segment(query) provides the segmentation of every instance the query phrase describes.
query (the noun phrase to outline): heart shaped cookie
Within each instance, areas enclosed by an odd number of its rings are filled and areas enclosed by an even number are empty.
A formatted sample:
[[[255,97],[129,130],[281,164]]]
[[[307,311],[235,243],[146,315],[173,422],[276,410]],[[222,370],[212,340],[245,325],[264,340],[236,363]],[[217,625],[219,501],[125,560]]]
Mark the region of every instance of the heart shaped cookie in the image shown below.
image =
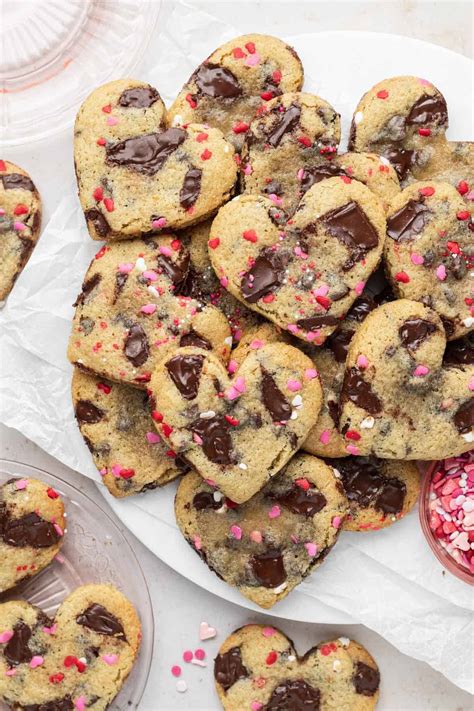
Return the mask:
[[[142,390],[126,385],[112,382],[74,368],[72,383],[72,396],[75,415],[82,435],[105,485],[114,496],[121,498],[165,485],[189,469],[179,458],[154,429],[148,395]]]
[[[356,642],[344,637],[318,644],[299,658],[292,642],[280,631],[272,627],[257,625],[247,625],[233,632],[223,643],[215,660],[214,674],[217,693],[225,711],[318,711],[370,711],[376,707],[379,695],[380,674],[376,662],[365,648]]]
[[[437,311],[443,322],[448,339],[456,339],[474,329],[474,291],[471,274],[474,264],[474,226],[473,209],[465,209],[464,201],[455,188],[449,184],[430,181],[413,183],[406,188],[392,201],[387,216],[387,238],[385,242],[384,257],[387,273],[397,297],[418,300]]]
[[[173,450],[191,463],[203,477],[217,486],[224,494],[237,503],[245,502],[264,486],[270,478],[280,470],[300,446],[317,416],[321,405],[321,388],[311,361],[300,351],[285,344],[280,343],[267,345],[250,353],[231,380],[221,361],[212,353],[193,347],[177,349],[173,355],[164,359],[154,371],[150,385],[156,408],[153,416],[159,433],[168,440]]]
[[[63,500],[55,490],[37,479],[11,479],[0,487],[0,593],[37,574],[52,561],[61,548],[65,524]]]
[[[109,585],[91,585],[79,587],[63,601],[54,619],[50,619],[39,609],[23,601],[12,601],[0,605],[0,698],[13,709],[26,709],[33,711],[84,711],[89,708],[98,711],[105,711],[118,693],[131,670],[139,649],[141,637],[140,621],[132,604],[115,588]]]
[[[348,150],[376,152],[389,160],[396,170],[403,186],[417,180],[433,179],[447,182],[456,187],[461,195],[472,201],[474,181],[474,143],[464,142],[447,142],[445,133],[448,127],[448,112],[445,98],[437,88],[427,80],[411,76],[399,76],[381,81],[364,94],[357,107],[352,120]]]
[[[442,459],[460,454],[470,449],[474,440],[474,367],[469,365],[443,365],[442,361],[446,343],[446,337],[439,315],[419,302],[402,299],[381,306],[367,316],[350,343],[340,401],[341,406],[340,431],[353,442],[353,454],[374,455],[388,459],[414,459],[429,460]]]
[[[180,294],[185,287],[189,269],[189,252],[179,239],[172,236],[123,241],[102,247],[93,260],[85,276],[81,292],[76,301],[76,308],[67,355],[73,364],[108,379],[141,387],[145,387],[157,362],[180,345],[196,345],[214,350],[222,359],[227,359],[232,341],[229,326],[223,314],[216,308]]]
[[[124,79],[111,82],[96,89],[83,103],[77,115],[74,134],[74,155],[79,194],[91,237],[100,240],[127,239],[167,228],[183,227],[205,218],[229,198],[236,179],[237,168],[234,158],[234,150],[218,129],[193,124],[178,128],[165,128],[165,107],[156,89],[147,84],[129,79]]]
[[[262,607],[269,608],[282,599],[323,561],[337,540],[342,522],[347,512],[347,500],[332,469],[320,460],[310,455],[297,454],[264,488],[244,504],[238,504],[228,499],[216,488],[207,483],[195,471],[187,475],[180,482],[175,501],[176,520],[185,538],[214,572],[248,598]]]
[[[315,185],[307,192],[291,220],[286,222],[281,211],[267,198],[249,195],[237,198],[221,208],[212,225],[209,245],[212,264],[221,281],[231,293],[249,307],[301,339],[320,345],[336,328],[354,301],[361,293],[368,278],[380,261],[386,229],[384,211],[380,202],[367,187],[356,181],[334,177]]]
[[[258,34],[250,34],[234,38],[217,49],[193,72],[168,111],[168,124],[174,126],[196,121],[219,128],[239,151],[250,122],[257,110],[274,97],[285,92],[299,91],[303,83],[303,68],[300,60],[294,49],[275,37]]]

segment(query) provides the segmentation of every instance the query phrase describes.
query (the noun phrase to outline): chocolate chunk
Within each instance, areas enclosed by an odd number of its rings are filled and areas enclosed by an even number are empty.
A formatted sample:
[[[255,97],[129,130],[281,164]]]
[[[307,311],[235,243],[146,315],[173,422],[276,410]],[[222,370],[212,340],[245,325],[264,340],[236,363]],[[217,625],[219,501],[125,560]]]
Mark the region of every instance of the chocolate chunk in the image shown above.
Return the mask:
[[[380,461],[374,458],[366,457],[351,457],[349,458],[329,460],[329,464],[339,471],[346,496],[351,501],[355,502],[360,506],[364,508],[372,506],[386,515],[396,515],[403,509],[406,493],[406,486],[404,482],[394,477],[387,478],[382,472]]]
[[[253,574],[259,585],[268,588],[274,588],[278,587],[285,582],[287,577],[283,562],[283,558],[279,549],[270,549],[264,553],[250,557],[250,563]]]
[[[267,142],[275,149],[280,143],[284,135],[293,130],[298,124],[301,113],[301,108],[295,104],[291,104],[282,115],[279,111],[277,115],[280,119],[267,136]]]
[[[100,421],[104,415],[104,411],[88,400],[79,400],[76,405],[75,410],[76,419],[81,423],[94,424]]]
[[[249,677],[249,672],[243,664],[242,660],[240,647],[233,647],[226,652],[217,656],[214,663],[214,676],[216,680],[223,688],[226,693],[239,679]]]
[[[37,704],[22,705],[22,711],[72,711],[76,708],[70,696],[68,695],[62,698]],[[88,697],[88,702],[91,707],[93,703],[92,697]],[[98,700],[97,696],[96,700]]]
[[[340,407],[339,403],[333,400],[328,400],[327,405],[329,413],[334,423],[337,428],[339,427],[340,415]]]
[[[272,417],[274,422],[288,421],[291,417],[292,411],[292,407],[281,391],[278,387],[274,379],[267,370],[262,367],[261,370],[262,375],[261,386],[262,399],[266,408]]]
[[[241,282],[241,292],[244,299],[250,303],[255,303],[262,297],[275,291],[281,284],[284,272],[284,267],[281,259],[276,252],[267,249],[261,255],[257,257],[252,267],[243,276]]]
[[[371,667],[362,662],[357,662],[355,668],[353,679],[353,683],[357,693],[367,696],[372,696],[378,691],[380,680],[380,674],[378,670]]]
[[[106,147],[106,162],[110,165],[126,167],[147,175],[155,175],[163,166],[166,161],[179,147],[185,141],[187,134],[183,128],[170,128],[161,133],[154,133],[132,137]]]
[[[348,329],[337,331],[327,339],[326,344],[332,351],[337,362],[340,363],[345,363],[350,343],[354,334],[353,330]]]
[[[443,362],[446,365],[462,365],[466,364],[470,365],[474,365],[474,338],[467,337],[454,341],[448,342],[445,352]]]
[[[1,536],[6,544],[15,547],[25,547],[30,546],[37,549],[50,547],[56,544],[61,537],[52,523],[42,518],[36,513],[32,512],[19,518],[9,518],[5,510],[0,512],[0,518],[3,519],[0,525]]]
[[[455,324],[453,320],[447,317],[440,315],[441,320],[443,324],[445,332],[447,337],[451,336],[454,332],[455,328]],[[426,260],[425,263],[426,265]]]
[[[141,325],[137,324],[131,326],[125,339],[124,346],[124,353],[127,359],[136,367],[138,367],[144,364],[148,358],[149,354],[149,346],[147,337],[145,332]]]
[[[212,350],[212,345],[209,340],[206,339],[193,329],[192,328],[189,332],[181,336],[179,343],[180,347],[192,346],[200,348],[207,350]]]
[[[84,213],[87,221],[92,223],[96,231],[100,236],[105,238],[107,236],[111,229],[105,217],[99,209],[95,208],[91,208]]]
[[[23,622],[17,622],[13,628],[13,635],[3,650],[3,654],[5,658],[10,665],[15,666],[21,663],[29,663],[34,656],[28,646],[28,643],[32,635],[32,631],[30,627]]]
[[[124,107],[143,108],[147,108],[153,105],[156,101],[160,99],[160,95],[156,89],[150,86],[145,87],[137,87],[128,89],[123,92],[119,98],[118,102],[120,106]]]
[[[345,245],[349,251],[350,256],[343,266],[343,271],[348,271],[372,249],[378,245],[378,236],[377,232],[363,211],[356,202],[352,201],[319,217],[319,221],[330,235],[336,238]]]
[[[396,515],[403,509],[406,493],[406,484],[397,478],[392,478],[385,481],[379,494],[376,498],[374,504],[375,508],[382,511],[386,515]]]
[[[454,423],[456,427],[461,434],[470,432],[474,427],[474,398],[471,398],[459,407],[453,418]]]
[[[326,497],[311,484],[307,491],[295,483],[288,491],[280,494],[272,494],[270,497],[293,513],[308,517],[312,517],[324,508],[327,502]]]
[[[200,511],[209,509],[216,510],[220,509],[223,505],[223,500],[216,500],[212,492],[203,491],[196,494],[193,499],[193,505],[196,510]]]
[[[435,324],[429,321],[414,317],[403,322],[399,329],[399,336],[404,347],[411,351],[417,350],[434,332],[438,330]]]
[[[314,184],[318,183],[327,178],[337,176],[346,175],[345,171],[339,166],[329,162],[311,167],[306,167],[303,171],[300,183],[302,192],[307,192]]]
[[[320,329],[324,327],[329,327],[336,326],[340,324],[340,320],[336,317],[328,315],[322,316],[315,316],[301,319],[296,322],[298,327],[308,331],[314,331]]]
[[[200,418],[192,423],[189,429],[196,434],[202,439],[202,449],[207,458],[211,461],[218,464],[233,464],[232,451],[232,441],[229,432],[231,425],[226,419],[224,415],[217,415],[207,419]]]
[[[418,125],[435,124],[439,126],[447,124],[448,118],[446,102],[441,95],[432,96],[425,94],[418,99],[413,105],[406,119],[406,125]]]
[[[370,312],[377,308],[377,304],[371,297],[367,296],[362,296],[355,300],[351,308],[347,314],[346,318],[353,320],[360,323],[365,319]]]
[[[400,209],[387,219],[387,235],[392,239],[396,241],[410,241],[423,231],[432,214],[428,207],[424,203],[424,199],[422,195],[418,200],[410,200]]]
[[[189,270],[190,258],[188,253],[185,253],[180,262],[173,261],[167,255],[160,255],[158,258],[158,264],[170,279],[175,288],[173,293],[176,295],[185,295],[182,290],[185,290],[190,286],[187,281]]]
[[[76,616],[76,623],[98,633],[119,639],[126,640],[124,628],[118,618],[101,605],[97,603],[93,603],[83,612]]]
[[[320,691],[309,684],[303,679],[284,680],[274,689],[268,702],[262,707],[261,711],[320,711]]]
[[[208,63],[203,63],[194,74],[194,78],[200,94],[214,98],[236,98],[242,94],[242,90],[236,77],[230,70],[219,65]]]
[[[2,181],[4,190],[8,190],[19,189],[26,190],[32,192],[35,190],[34,184],[30,178],[24,175],[16,173],[11,173],[0,176]]]
[[[387,159],[395,170],[400,181],[403,181],[406,177],[409,170],[415,162],[417,154],[416,151],[393,146],[384,151],[382,155]]]
[[[202,172],[200,169],[192,168],[186,172],[179,196],[181,206],[185,209],[191,208],[195,203],[200,195]]]
[[[381,413],[382,409],[382,404],[380,400],[373,391],[370,384],[364,380],[358,368],[352,367],[345,375],[341,396],[342,401],[349,400],[359,407],[367,411],[372,415],[377,415]]]
[[[191,400],[197,397],[199,386],[200,378],[204,360],[203,356],[199,355],[177,355],[166,363],[166,367],[173,382],[184,399]]]
[[[100,282],[102,278],[101,274],[97,272],[88,279],[83,282],[82,287],[82,291],[78,296],[73,306],[75,307],[83,304],[88,296],[93,290]]]
[[[128,273],[117,271],[115,277],[115,284],[113,302],[111,303],[115,304],[127,282],[129,275]]]

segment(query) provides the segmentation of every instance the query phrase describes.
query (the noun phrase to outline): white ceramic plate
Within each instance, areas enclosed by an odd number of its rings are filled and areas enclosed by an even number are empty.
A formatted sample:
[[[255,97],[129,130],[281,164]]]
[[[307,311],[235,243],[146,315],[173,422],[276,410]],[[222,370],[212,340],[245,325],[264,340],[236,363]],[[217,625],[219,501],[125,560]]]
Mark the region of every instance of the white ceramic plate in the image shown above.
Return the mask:
[[[396,75],[411,74],[427,78],[440,88],[447,100],[450,120],[449,138],[453,140],[473,140],[471,79],[473,66],[469,59],[443,48],[420,41],[394,35],[356,32],[324,32],[284,38],[298,50],[305,69],[305,90],[319,95],[327,100],[341,113],[343,130],[341,153],[346,148],[348,131],[353,110],[363,93],[378,81]],[[175,486],[171,485],[164,489],[126,500],[116,500],[101,488],[110,505],[128,528],[153,552],[171,567],[193,582],[223,598],[252,610],[263,612],[214,575],[187,544],[175,525],[173,505]],[[343,534],[339,542],[318,571],[311,577],[312,595],[305,593],[304,588],[310,583],[304,583],[270,611],[273,616],[299,621],[340,624],[355,622],[349,615],[326,602],[315,599],[318,589],[325,592],[331,587],[331,572],[336,573],[338,566],[338,553],[347,553],[357,534]],[[385,560],[394,559],[392,553],[398,542],[397,530],[402,533],[401,527],[411,527],[413,531],[413,545],[420,547],[422,556],[424,543],[416,521],[412,517],[377,535],[373,543],[385,565]],[[385,545],[386,555],[381,552]]]

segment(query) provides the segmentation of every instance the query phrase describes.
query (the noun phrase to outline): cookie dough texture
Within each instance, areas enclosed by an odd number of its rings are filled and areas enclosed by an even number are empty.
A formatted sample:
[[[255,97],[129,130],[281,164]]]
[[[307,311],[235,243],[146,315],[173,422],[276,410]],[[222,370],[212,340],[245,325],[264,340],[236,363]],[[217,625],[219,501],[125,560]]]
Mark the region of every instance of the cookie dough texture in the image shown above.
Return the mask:
[[[235,631],[223,643],[215,660],[214,671],[216,689],[224,711],[240,711],[252,707],[252,703],[262,711],[301,709],[312,711],[370,711],[376,707],[379,695],[380,674],[376,662],[367,650],[358,643],[347,638],[342,638],[320,643],[299,657],[292,642],[281,632],[274,628],[257,625],[248,625]]]
[[[165,107],[156,89],[147,84],[129,78],[111,82],[96,89],[81,106],[76,119],[74,135],[74,155],[80,202],[85,215],[91,238],[99,240],[128,239],[168,228],[183,227],[202,220],[228,199],[232,192],[237,172],[233,148],[219,130],[194,123],[178,128],[165,128]]]
[[[41,225],[41,198],[33,182],[27,172],[9,161],[0,160],[0,302],[8,296],[16,280],[26,264],[39,237]]]
[[[80,586],[63,601],[53,620],[39,609],[23,601],[12,601],[0,605],[0,630],[8,641],[0,643],[0,696],[11,709],[57,709],[71,711],[80,708],[104,711],[117,695],[131,670],[139,650],[141,635],[140,621],[132,604],[112,585],[91,585]]]
[[[435,460],[457,455],[470,450],[474,439],[474,398],[472,393],[474,370],[472,365],[443,365],[442,360],[446,345],[446,337],[442,323],[436,312],[415,301],[401,299],[383,305],[368,315],[350,343],[340,401],[341,405],[340,431],[353,442],[352,454],[368,455],[372,454],[385,459],[408,459]]]
[[[245,133],[256,112],[274,97],[286,92],[300,91],[303,83],[303,68],[300,60],[294,49],[277,38],[259,34],[250,34],[234,38],[213,52],[193,73],[168,111],[168,124],[174,126],[196,121],[219,128],[236,149],[240,150]]]
[[[316,184],[307,192],[290,221],[286,223],[271,200],[260,196],[247,195],[235,199],[220,209],[212,225],[209,246],[212,265],[220,279],[224,279],[230,292],[250,308],[304,341],[319,345],[335,330],[380,261],[386,232],[385,214],[380,200],[364,185],[357,181],[345,182],[338,176]]]
[[[163,236],[146,239],[128,240],[105,246],[96,254],[85,276],[81,292],[76,301],[76,308],[67,356],[74,365],[108,379],[145,388],[158,361],[180,345],[198,343],[202,347],[213,349],[224,360],[228,358],[231,342],[230,329],[224,315],[216,308],[180,294],[185,285],[189,269],[189,252],[179,239],[173,236]]]
[[[337,540],[341,524],[347,512],[347,500],[331,468],[315,457],[297,454],[263,489],[244,504],[236,505],[195,473],[188,474],[180,483],[175,501],[176,519],[184,537],[214,572],[252,601],[265,608],[269,608],[283,598],[324,560]]]
[[[190,347],[178,349],[172,356],[164,359],[154,371],[150,385],[158,415],[156,423],[159,434],[167,438],[174,451],[188,460],[205,479],[214,482],[224,494],[237,503],[245,502],[261,489],[286,463],[299,448],[320,410],[322,394],[310,360],[297,349],[282,343],[270,343],[252,351],[230,378],[221,361],[213,354],[202,349]]]
[[[98,471],[111,494],[121,498],[162,486],[179,476],[188,469],[157,433],[153,425],[152,412],[148,395],[142,390],[126,385],[108,381],[97,376],[74,369],[72,384],[72,397],[76,419],[84,440],[91,453]]]
[[[385,243],[384,258],[387,273],[397,297],[418,300],[437,311],[443,322],[448,339],[457,339],[474,329],[472,302],[474,293],[471,274],[474,264],[474,207],[468,210],[457,190],[447,183],[426,181],[413,183],[402,191],[391,203],[387,216],[387,238]]]
[[[63,540],[65,524],[63,500],[55,490],[38,480],[29,479],[12,479],[0,486],[0,593],[1,593],[34,576],[48,565],[60,550]]]

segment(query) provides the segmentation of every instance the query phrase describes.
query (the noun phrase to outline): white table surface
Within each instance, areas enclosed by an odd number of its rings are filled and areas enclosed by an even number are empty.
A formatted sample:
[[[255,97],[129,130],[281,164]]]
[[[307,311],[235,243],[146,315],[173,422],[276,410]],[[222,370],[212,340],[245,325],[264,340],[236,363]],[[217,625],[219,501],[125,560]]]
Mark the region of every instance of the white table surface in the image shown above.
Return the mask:
[[[262,614],[255,615],[244,609],[220,599],[184,579],[151,554],[140,542],[128,534],[147,578],[154,607],[155,621],[155,649],[151,675],[139,711],[216,711],[220,708],[213,691],[212,662],[206,669],[183,663],[180,656],[185,649],[204,648],[211,663],[220,643],[234,628],[251,621],[272,623],[272,618]],[[192,1],[188,3],[234,24],[241,32],[258,31],[283,35],[328,30],[362,30],[392,32],[431,41],[472,57],[473,4],[469,2],[430,2],[411,0],[350,2],[334,0],[330,2],[262,2]],[[275,620],[274,624],[281,627],[293,640],[301,654],[320,640],[334,636],[351,636],[367,646],[378,661],[382,674],[381,711],[473,711],[473,698],[450,683],[427,665],[403,655],[379,636],[361,625],[334,626],[326,625],[309,625]],[[63,477],[93,497],[99,496],[93,482],[59,463],[19,433],[0,425],[0,456],[46,469]],[[60,148],[67,142],[63,135],[54,145],[55,183],[41,184],[45,207],[45,223],[57,205],[59,177],[69,178],[72,167],[71,156]],[[48,146],[44,141],[25,148],[10,149],[5,157],[26,168],[48,154]],[[169,668],[177,662],[182,666],[189,691],[178,694]],[[200,643],[198,635],[200,621],[206,621],[218,630],[216,639]],[[111,510],[111,516],[120,524]]]

